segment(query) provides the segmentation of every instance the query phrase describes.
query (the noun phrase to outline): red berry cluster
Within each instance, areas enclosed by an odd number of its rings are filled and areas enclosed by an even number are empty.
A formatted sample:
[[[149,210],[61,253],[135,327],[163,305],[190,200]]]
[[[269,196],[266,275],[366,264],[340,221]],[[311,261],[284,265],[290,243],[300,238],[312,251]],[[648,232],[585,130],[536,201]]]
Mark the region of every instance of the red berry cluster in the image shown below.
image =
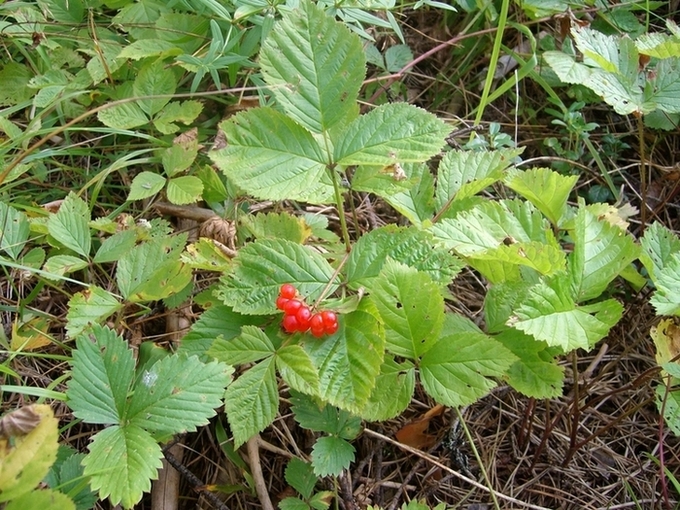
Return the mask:
[[[316,313],[312,313],[309,307],[301,300],[297,298],[297,290],[292,284],[283,284],[280,289],[279,296],[276,301],[276,307],[284,312],[284,316],[282,324],[285,331],[289,333],[310,331],[314,337],[319,338],[325,334],[332,335],[338,330],[338,326],[337,315],[331,311],[323,311]]]

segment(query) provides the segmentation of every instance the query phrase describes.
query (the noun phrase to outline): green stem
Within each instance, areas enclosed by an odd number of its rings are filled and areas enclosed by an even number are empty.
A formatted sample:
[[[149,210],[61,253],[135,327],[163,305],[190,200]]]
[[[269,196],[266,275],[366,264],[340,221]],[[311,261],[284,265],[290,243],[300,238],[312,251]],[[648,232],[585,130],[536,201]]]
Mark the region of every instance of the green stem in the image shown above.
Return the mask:
[[[338,179],[337,172],[331,166],[327,167],[330,171],[334,189],[335,196],[335,200],[339,216],[343,238],[345,243],[346,250],[349,254],[351,250],[351,244],[349,234],[345,217],[344,202]]]

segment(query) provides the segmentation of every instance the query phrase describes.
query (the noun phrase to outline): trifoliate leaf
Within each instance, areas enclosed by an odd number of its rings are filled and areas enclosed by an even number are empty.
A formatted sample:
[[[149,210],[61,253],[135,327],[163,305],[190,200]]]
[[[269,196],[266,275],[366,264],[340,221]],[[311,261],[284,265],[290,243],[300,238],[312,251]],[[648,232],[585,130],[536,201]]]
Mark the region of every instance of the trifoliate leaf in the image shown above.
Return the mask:
[[[12,259],[17,260],[30,234],[30,227],[27,216],[22,212],[0,201],[0,249],[8,254]]]
[[[415,369],[411,362],[396,363],[393,358],[387,358],[381,367],[381,371],[376,380],[375,386],[364,409],[359,414],[363,418],[370,421],[384,421],[396,417],[406,409],[411,401],[415,386]]]
[[[162,176],[153,172],[143,171],[135,176],[130,187],[130,192],[126,200],[130,201],[139,200],[153,196],[162,190],[167,180]]]
[[[509,175],[506,184],[512,189],[531,202],[550,220],[553,225],[558,225],[566,207],[567,200],[579,176],[564,176],[546,168],[536,168],[531,170],[514,172]]]
[[[89,453],[83,461],[85,475],[91,477],[91,488],[98,491],[101,499],[108,497],[112,505],[122,504],[124,508],[130,509],[141,499],[143,494],[151,489],[151,479],[157,478],[157,472],[162,466],[162,454],[160,446],[150,434],[137,426],[132,425],[121,427],[116,425],[105,429],[95,435],[89,447]]]
[[[195,176],[182,176],[171,178],[168,182],[166,193],[169,201],[174,204],[183,205],[194,203],[200,200],[203,190],[203,185],[200,179]]]
[[[241,330],[241,334],[233,338],[226,339],[221,335],[217,338],[208,352],[208,355],[222,362],[235,366],[243,364],[255,362],[273,355],[277,351],[268,336],[259,328],[254,326],[244,325]]]
[[[339,476],[343,469],[348,469],[354,458],[355,450],[353,446],[345,440],[338,437],[330,436],[326,436],[318,439],[313,448],[311,456],[315,474],[320,477],[331,475],[334,476]]]
[[[283,347],[276,352],[276,365],[279,372],[284,381],[292,388],[303,393],[314,395],[318,393],[319,381],[319,375],[309,356],[300,345],[289,345]]]
[[[80,198],[71,192],[62,203],[57,213],[50,216],[47,222],[48,233],[61,244],[81,255],[86,258],[89,256],[91,240],[88,222],[90,214],[87,204]]]
[[[302,428],[318,432],[323,432],[341,437],[347,439],[353,439],[358,436],[361,431],[361,418],[357,417],[346,411],[332,406],[328,404],[319,405],[312,397],[292,391],[290,400],[295,418]]]
[[[76,293],[69,301],[66,329],[69,337],[74,338],[79,335],[88,327],[94,325],[107,318],[117,311],[123,306],[116,297],[105,290],[94,285],[83,291]]]
[[[385,326],[386,348],[395,355],[412,359],[416,359],[426,352],[437,342],[444,320],[444,301],[437,287],[427,274],[389,259],[388,258],[378,278],[370,284],[371,299],[375,303]]]
[[[373,388],[383,360],[385,345],[384,333],[377,310],[366,300],[362,300],[357,310],[339,317],[340,328],[338,332],[320,342],[306,342],[305,347],[319,371],[320,385],[319,395],[329,403],[352,412],[358,412],[364,408]]]
[[[601,221],[581,206],[577,215],[573,235],[574,248],[569,260],[569,272],[571,276],[577,301],[585,301],[598,297],[607,287],[611,281],[615,278],[633,261],[638,257],[640,250],[630,235],[607,222]]]
[[[533,336],[538,340],[544,341],[550,346],[560,347],[565,353],[577,348],[589,349],[608,333],[609,329],[617,323],[623,311],[622,305],[615,300],[603,301],[587,307],[578,307],[572,296],[569,283],[564,276],[541,282],[530,288],[526,298],[508,321],[508,325]]]
[[[507,381],[514,389],[527,396],[539,399],[553,398],[562,394],[564,374],[562,367],[558,366],[555,359],[557,349],[550,349],[546,343],[537,341],[532,337],[514,329],[509,329],[494,337],[519,358],[509,369],[507,373]]]
[[[280,286],[285,283],[293,283],[303,298],[310,302],[315,300],[330,281],[334,271],[330,265],[319,253],[304,246],[281,239],[263,239],[249,244],[239,250],[234,262],[233,271],[224,277],[216,295],[237,312],[249,314],[270,314],[276,311],[275,302],[278,295]],[[330,292],[335,291],[335,285],[331,285]]]
[[[293,457],[289,462],[286,468],[285,475],[286,482],[298,492],[303,498],[308,499],[311,495],[318,479],[314,472],[313,468],[311,464],[303,461],[297,457]]]
[[[28,405],[32,428],[27,433],[7,427],[8,421],[8,416],[3,417],[6,432],[0,439],[0,495],[0,502],[5,502],[27,493],[31,493],[45,476],[56,458],[58,447],[58,421],[54,416],[52,409],[47,405]],[[21,413],[25,415],[24,407],[12,414]]]
[[[360,38],[349,31],[345,25],[336,21],[311,2],[304,1],[296,8],[286,13],[269,34],[261,49],[260,62],[264,79],[284,111],[298,123],[313,132],[320,133],[339,123],[346,122],[358,114],[356,102],[359,90],[365,74],[365,62]]]
[[[319,203],[327,202],[332,196],[333,190],[326,166],[327,160],[318,142],[313,137],[311,133],[281,113],[271,108],[255,108],[238,114],[221,124],[229,143],[228,147],[211,153],[211,158],[235,185],[257,198],[274,200],[291,199]]]
[[[119,423],[125,413],[127,395],[134,375],[134,361],[132,352],[122,338],[109,328],[94,326],[91,334],[79,336],[76,340],[77,349],[73,351],[72,377],[68,384],[67,394],[69,405],[75,416],[89,423],[98,424],[112,424]]]
[[[468,405],[480,399],[496,386],[496,382],[488,377],[500,378],[517,359],[512,353],[497,341],[481,333],[466,332],[442,337],[422,358],[420,366],[420,377],[424,388],[437,402],[447,405],[457,407]]]
[[[439,152],[444,145],[444,141],[449,129],[444,122],[424,110],[405,103],[390,103],[379,107],[353,121],[347,128],[342,139],[336,145],[333,159],[343,166],[356,165],[372,165],[387,166],[399,163],[424,162]]]
[[[278,411],[279,398],[274,357],[269,357],[259,362],[240,376],[227,389],[224,402],[228,420],[234,435],[234,447],[238,448],[254,435],[268,427],[274,420]]]
[[[435,207],[440,210],[445,207],[451,199],[459,200],[473,196],[502,178],[505,171],[524,149],[504,149],[493,151],[463,151],[455,150],[446,153],[439,164],[437,174],[437,187],[435,195]]]
[[[148,370],[144,370],[136,382],[133,394],[126,411],[126,427],[135,425],[150,431],[173,434],[196,430],[196,427],[207,424],[209,418],[215,414],[215,408],[220,406],[224,391],[230,380],[233,368],[219,362],[203,363],[194,356],[188,358],[181,355],[168,356],[152,365]]]

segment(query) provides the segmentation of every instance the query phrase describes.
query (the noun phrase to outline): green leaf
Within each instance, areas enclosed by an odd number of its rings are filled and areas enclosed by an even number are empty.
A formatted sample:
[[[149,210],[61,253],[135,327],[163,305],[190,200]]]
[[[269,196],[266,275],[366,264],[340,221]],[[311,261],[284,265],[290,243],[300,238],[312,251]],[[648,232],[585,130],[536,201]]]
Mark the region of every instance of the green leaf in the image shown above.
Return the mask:
[[[90,335],[81,335],[76,340],[77,349],[72,352],[72,377],[68,384],[67,394],[69,406],[75,416],[89,423],[98,424],[118,424],[124,415],[127,396],[134,374],[134,360],[132,352],[127,346],[126,342],[111,329],[99,326],[94,326]]]
[[[159,300],[169,296],[185,288],[190,281],[192,276],[191,269],[179,260],[181,249],[186,241],[186,234],[172,237],[160,237],[136,246],[128,252],[120,259],[117,269],[117,281],[119,289],[125,298],[134,302]]]
[[[351,187],[353,191],[372,193],[381,197],[387,197],[410,189],[417,181],[408,177],[411,175],[410,169],[420,164],[416,163],[405,163],[404,165],[398,164],[383,167],[362,165],[355,168],[352,176]]]
[[[558,247],[537,242],[514,243],[507,246],[503,245],[491,250],[472,256],[468,259],[469,264],[483,275],[492,283],[515,282],[523,280],[528,276],[520,268],[528,267],[543,275],[550,275],[564,271],[566,263],[565,253]]]
[[[232,338],[226,339],[220,335],[215,341],[207,354],[219,361],[235,366],[243,364],[255,362],[271,356],[277,351],[268,336],[259,328],[255,326],[245,325],[241,328],[241,334]]]
[[[100,122],[106,126],[116,129],[128,130],[147,124],[149,120],[140,107],[135,103],[128,103],[118,104],[98,112],[97,117]]]
[[[306,499],[310,498],[317,482],[317,478],[311,464],[303,461],[297,457],[293,457],[289,462],[286,468],[285,475],[286,482]]]
[[[83,291],[76,293],[69,301],[68,306],[66,330],[70,338],[74,338],[79,335],[87,328],[107,318],[118,310],[123,306],[114,295],[99,287],[93,285]]]
[[[163,60],[153,60],[141,68],[138,73],[133,85],[133,92],[136,97],[155,96],[166,96],[164,97],[150,97],[143,99],[139,99],[137,103],[141,109],[148,117],[152,117],[162,109],[170,100],[175,91],[177,83],[174,75],[171,69],[165,66]]]
[[[172,204],[184,205],[196,202],[201,199],[203,188],[202,180],[195,176],[181,176],[169,179],[166,192],[168,199]]]
[[[171,177],[188,169],[194,162],[198,153],[198,141],[196,137],[197,130],[192,130],[177,137],[172,146],[162,151],[161,161],[166,174]]]
[[[426,164],[419,164],[417,165],[412,165],[412,178],[417,183],[408,190],[389,196],[383,197],[387,203],[404,216],[415,226],[422,228],[425,221],[431,220],[435,213],[434,200],[434,178]]]
[[[356,102],[365,73],[365,64],[361,41],[342,24],[336,21],[310,2],[304,1],[299,3],[297,8],[285,13],[265,40],[260,55],[260,63],[263,76],[275,97],[286,113],[302,126],[316,133],[324,132],[339,123],[345,122],[358,114]]]
[[[97,495],[90,488],[89,483],[89,479],[83,476],[84,468],[81,461],[87,456],[81,453],[73,453],[59,465],[59,481],[60,491],[70,496],[75,504],[77,510],[87,510],[92,509],[98,499]],[[51,487],[56,487],[56,484]]]
[[[381,372],[376,379],[376,384],[365,407],[360,414],[362,418],[371,421],[384,421],[398,416],[407,408],[411,401],[415,386],[415,370],[413,364],[408,361],[398,363],[387,357],[381,368]]]
[[[606,336],[610,328],[618,322],[623,311],[622,305],[615,300],[607,300],[588,307],[578,307],[574,301],[566,278],[560,277],[538,283],[530,288],[526,298],[517,309],[514,315],[508,321],[508,325],[533,336],[538,340],[544,341],[550,346],[560,347],[565,353],[577,348],[589,350],[597,341]]]
[[[653,282],[655,282],[657,277],[668,265],[673,263],[675,254],[680,253],[680,238],[667,228],[660,223],[656,222],[648,226],[643,236],[640,240],[643,252],[640,258],[648,272]]]
[[[0,201],[0,249],[8,254],[13,260],[17,260],[21,253],[30,233],[30,227],[27,216],[22,212]]]
[[[88,262],[76,257],[69,255],[58,255],[49,258],[45,263],[43,269],[46,273],[50,273],[51,275],[62,276],[82,269],[88,266]],[[46,274],[44,276],[49,279],[53,279],[58,280],[58,278],[52,278]]]
[[[503,376],[511,365],[516,361],[516,357],[500,343],[482,333],[465,332],[442,337],[423,357],[420,366],[420,377],[425,391],[438,402],[448,406],[457,407],[472,404],[487,394],[497,383],[488,377],[498,378]]]
[[[572,234],[574,244],[574,248],[569,260],[569,272],[572,280],[577,301],[586,301],[600,296],[612,280],[618,276],[628,265],[638,257],[640,250],[631,236],[624,231],[606,221],[601,221],[583,207],[579,207],[574,230]]]
[[[310,510],[310,506],[304,501],[298,498],[292,497],[286,497],[279,502],[278,507],[281,510]]]
[[[393,103],[383,105],[356,119],[348,126],[342,138],[335,147],[334,160],[343,166],[356,165],[374,165],[387,166],[398,163],[417,162],[425,161],[439,152],[444,145],[444,140],[450,130],[444,122],[424,110],[405,103]]]
[[[363,300],[356,311],[341,316],[339,320],[340,327],[338,332],[322,342],[307,342],[305,347],[319,371],[320,385],[320,396],[329,403],[352,412],[358,412],[364,408],[373,388],[383,360],[385,345],[384,332],[379,321],[378,312],[367,300]]]
[[[292,405],[291,409],[295,416],[295,420],[304,428],[312,431],[323,432],[341,437],[345,439],[353,439],[359,435],[362,427],[360,418],[346,411],[339,409],[328,404],[318,405],[312,397],[292,391],[290,400]]]
[[[371,297],[379,312],[385,326],[386,348],[395,355],[407,358],[416,359],[426,352],[437,342],[444,320],[444,301],[437,286],[428,275],[410,267],[388,259],[379,276],[370,286]]]
[[[170,134],[179,130],[178,122],[187,125],[191,124],[202,112],[203,106],[199,101],[190,100],[181,102],[173,101],[169,103],[154,117],[153,122],[154,126],[163,134]]]
[[[506,330],[508,327],[506,323],[513,313],[515,308],[526,298],[528,290],[533,284],[527,281],[513,281],[494,285],[487,290],[484,301],[484,316],[487,333],[496,333]]]
[[[170,42],[158,39],[152,39],[147,38],[135,41],[123,48],[118,57],[133,60],[138,60],[149,57],[158,56],[162,57],[179,55],[183,52]]]
[[[234,444],[236,449],[246,442],[249,438],[268,427],[274,421],[278,409],[279,399],[274,357],[269,357],[259,362],[240,376],[227,389],[224,401],[228,420],[234,435]]]
[[[130,192],[127,198],[128,201],[141,200],[153,196],[162,190],[166,182],[166,178],[153,172],[147,171],[143,171],[135,176],[130,186]]]
[[[347,282],[352,288],[368,285],[370,280],[378,276],[388,258],[417,269],[429,275],[432,280],[440,285],[447,286],[464,266],[460,260],[453,256],[445,249],[437,247],[432,235],[415,227],[398,227],[393,224],[373,230],[361,237],[354,246],[346,265]]]
[[[193,324],[190,331],[181,341],[178,352],[190,355],[197,355],[207,358],[206,353],[213,343],[217,344],[216,338],[221,337],[218,342],[227,342],[240,335],[242,326],[249,325],[261,325],[264,318],[253,316],[245,316],[234,312],[231,308],[221,305],[216,305],[203,312],[199,320]]]
[[[317,298],[331,280],[334,270],[326,260],[317,252],[304,246],[280,239],[262,239],[249,244],[239,250],[234,262],[233,271],[224,277],[215,295],[238,312],[249,314],[270,314],[276,312],[275,303],[281,285],[285,283],[294,283],[303,298],[310,302]],[[336,285],[331,285],[330,292],[335,291]]]
[[[26,493],[14,499],[3,508],[6,510],[23,510],[30,509],[53,510],[77,510],[74,502],[65,494],[56,490],[46,489],[41,489]]]
[[[317,394],[319,386],[319,375],[309,356],[300,345],[289,345],[283,347],[276,352],[276,366],[282,378],[291,388],[304,393],[311,394]]]
[[[291,199],[319,203],[327,202],[331,198],[333,190],[326,168],[327,160],[319,144],[308,131],[283,114],[270,108],[256,108],[237,114],[220,125],[230,143],[227,147],[211,153],[211,158],[232,182],[256,198],[276,200]]]
[[[150,431],[174,434],[190,431],[195,431],[197,427],[208,423],[208,419],[215,414],[215,409],[221,405],[221,399],[234,369],[219,362],[203,363],[194,356],[188,358],[182,355],[166,356],[143,372],[135,385],[134,391],[126,412],[126,426],[138,426]]]
[[[539,399],[555,398],[562,395],[562,388],[564,380],[564,372],[562,367],[558,366],[555,360],[555,355],[560,353],[548,347],[546,343],[537,341],[532,337],[516,330],[506,330],[495,338],[517,356],[518,360],[509,368],[507,375],[507,381],[514,389],[527,396]]]
[[[104,240],[94,256],[94,262],[98,264],[117,261],[126,253],[135,246],[137,239],[137,233],[133,229],[121,231]]]
[[[574,186],[578,179],[578,175],[568,176],[563,176],[546,168],[535,168],[525,171],[518,171],[510,174],[506,184],[513,190],[531,202],[550,220],[553,225],[558,225],[565,211],[567,200]]]
[[[246,229],[254,237],[258,239],[263,238],[278,238],[285,239],[300,244],[304,243],[312,234],[312,230],[307,224],[304,218],[298,217],[285,212],[280,213],[270,213],[244,216],[241,221],[241,226]]]
[[[198,269],[219,272],[226,272],[232,265],[231,258],[223,250],[223,245],[217,241],[211,238],[201,237],[197,242],[187,245],[186,250],[180,257],[181,261],[189,266],[193,269]]]
[[[89,254],[91,242],[90,233],[88,223],[90,217],[90,213],[87,204],[72,192],[71,192],[62,203],[57,213],[49,216],[47,223],[47,227],[50,235],[60,243],[70,249],[87,258]]]
[[[522,151],[521,149],[505,149],[493,151],[466,151],[454,150],[446,153],[439,164],[437,174],[437,187],[435,197],[435,207],[441,211],[452,199],[459,200],[473,196],[502,178],[505,171]]]
[[[161,448],[150,434],[137,426],[132,425],[124,427],[114,426],[104,429],[95,435],[89,447],[89,453],[83,461],[85,475],[91,477],[91,488],[98,490],[100,499],[108,497],[112,505],[122,504],[124,508],[131,508],[141,500],[143,494],[151,489],[151,479],[157,478],[157,472],[162,466],[162,455]]]
[[[0,91],[0,105],[5,106],[11,106],[16,105],[30,99],[34,92],[28,86],[29,81],[34,76],[28,66],[15,62],[6,62],[0,73],[0,81],[3,85]]]
[[[656,283],[657,290],[652,297],[650,302],[655,308],[657,315],[680,315],[680,253],[675,253],[671,260],[662,271],[657,274]]]
[[[311,456],[315,475],[322,477],[330,475],[335,476],[339,476],[343,469],[347,469],[354,460],[355,448],[345,440],[338,437],[330,436],[326,436],[318,439],[313,448]]]

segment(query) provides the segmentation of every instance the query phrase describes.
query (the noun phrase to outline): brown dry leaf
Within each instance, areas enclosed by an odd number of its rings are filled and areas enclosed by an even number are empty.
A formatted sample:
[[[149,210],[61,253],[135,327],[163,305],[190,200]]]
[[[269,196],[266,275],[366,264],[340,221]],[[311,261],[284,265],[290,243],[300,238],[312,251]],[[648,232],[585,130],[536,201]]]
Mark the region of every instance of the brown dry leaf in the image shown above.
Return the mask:
[[[53,339],[48,335],[49,323],[46,317],[35,317],[21,324],[14,322],[12,326],[12,332],[11,349],[16,350],[21,349],[27,351],[34,350],[51,344]]]
[[[436,437],[425,433],[432,418],[441,415],[445,409],[442,405],[437,405],[431,409],[420,417],[403,426],[395,435],[396,439],[401,443],[419,449],[424,449],[433,446],[436,440]]]
[[[40,415],[35,412],[33,405],[18,409],[7,414],[0,419],[0,437],[8,438],[13,437],[26,435],[36,427],[40,422]]]
[[[656,346],[656,360],[659,365],[663,365],[674,359],[676,363],[680,363],[680,326],[676,323],[674,319],[665,319],[660,322],[658,326],[652,328],[650,334]]]

